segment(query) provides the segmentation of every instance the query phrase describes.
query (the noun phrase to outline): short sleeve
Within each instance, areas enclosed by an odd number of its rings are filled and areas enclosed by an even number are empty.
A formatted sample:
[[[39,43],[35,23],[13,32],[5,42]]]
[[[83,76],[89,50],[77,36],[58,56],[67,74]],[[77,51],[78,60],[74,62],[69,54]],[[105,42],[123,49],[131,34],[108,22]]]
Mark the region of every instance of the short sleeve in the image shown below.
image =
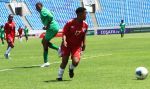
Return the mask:
[[[63,30],[63,35],[66,35],[67,34],[69,29],[70,29],[70,22],[67,22],[64,27]]]

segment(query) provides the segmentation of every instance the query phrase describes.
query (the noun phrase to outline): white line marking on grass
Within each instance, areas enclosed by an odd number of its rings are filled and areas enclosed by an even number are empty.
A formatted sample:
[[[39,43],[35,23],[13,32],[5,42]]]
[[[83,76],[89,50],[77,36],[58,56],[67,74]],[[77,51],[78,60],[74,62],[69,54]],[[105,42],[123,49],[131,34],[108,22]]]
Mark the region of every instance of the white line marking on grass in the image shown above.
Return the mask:
[[[81,60],[84,59],[94,58],[102,56],[109,56],[113,54],[106,54],[104,55],[91,56],[81,58]],[[49,63],[52,64],[57,64],[62,62],[60,61],[56,61],[58,62]],[[70,59],[69,61],[71,61]]]
[[[105,54],[103,55],[91,56],[81,58],[81,60],[84,59],[94,58],[104,56],[109,56],[113,54]],[[50,63],[50,65],[57,64],[61,63],[61,61],[57,61],[57,62]],[[41,66],[39,65],[31,65],[34,66]],[[71,61],[70,59],[69,61]]]
[[[56,61],[58,62],[49,63],[52,64],[57,64],[62,62],[60,61]]]
[[[106,55],[102,55],[92,56],[80,58],[82,59],[86,59],[98,57],[105,56],[109,56],[113,54],[104,54]]]
[[[0,72],[8,71],[13,70],[15,69],[1,69]]]
[[[99,57],[104,56],[109,56],[113,54],[105,54],[103,55],[91,56],[80,58],[82,59],[86,59]],[[0,72],[8,71],[13,70],[15,69],[1,69]],[[56,61],[58,62],[49,63],[52,65],[53,64],[58,64],[62,62],[60,61]],[[42,65],[30,65],[33,66],[39,66],[40,67]],[[71,61],[70,59],[69,61]]]

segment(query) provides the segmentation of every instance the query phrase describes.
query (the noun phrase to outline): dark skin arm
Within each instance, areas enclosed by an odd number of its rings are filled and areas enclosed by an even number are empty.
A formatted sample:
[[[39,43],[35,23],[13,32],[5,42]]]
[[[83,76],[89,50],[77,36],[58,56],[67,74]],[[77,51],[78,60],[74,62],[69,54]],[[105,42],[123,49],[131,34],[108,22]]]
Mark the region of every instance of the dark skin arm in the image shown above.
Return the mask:
[[[67,46],[66,37],[67,36],[63,35],[63,44],[66,48]]]
[[[86,36],[85,34],[82,46],[82,51],[84,51],[86,47]]]

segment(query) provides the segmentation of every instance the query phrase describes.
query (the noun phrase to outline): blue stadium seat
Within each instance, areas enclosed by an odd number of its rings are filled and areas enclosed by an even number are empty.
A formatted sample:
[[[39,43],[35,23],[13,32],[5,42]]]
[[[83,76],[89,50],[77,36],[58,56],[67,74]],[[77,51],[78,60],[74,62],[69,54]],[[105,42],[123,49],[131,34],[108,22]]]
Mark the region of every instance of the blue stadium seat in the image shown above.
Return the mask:
[[[77,7],[81,6],[81,4],[79,0],[40,0],[41,3],[42,2],[44,6],[53,12],[56,20],[57,21],[59,22],[60,28],[64,28],[63,27],[68,20],[72,18],[76,17],[75,11]],[[26,17],[26,18],[30,24],[32,28],[33,26],[34,30],[38,29],[42,29],[43,24],[42,26],[41,23],[41,22],[39,17],[35,19],[38,19],[36,24],[34,24],[32,19],[35,18],[35,17],[37,14],[38,13],[35,8],[35,5],[39,0],[24,0],[26,3],[28,7],[32,14],[31,17],[27,16]],[[89,13],[87,16],[87,20],[86,20],[89,25],[89,27],[93,27],[93,24]],[[39,28],[36,27],[37,23],[38,25]],[[56,1],[57,3],[57,4],[55,3]],[[34,18],[31,18],[32,17]]]
[[[147,19],[150,18],[150,5],[149,0],[124,0],[126,1],[118,0],[99,0],[99,1],[101,5],[100,5],[102,9],[102,11],[96,11],[95,15],[96,15],[97,22],[99,26],[104,27],[118,26],[119,22],[120,24],[121,19],[124,19],[126,24],[130,26],[131,25],[137,25],[150,24]],[[108,25],[109,24],[111,25]]]
[[[9,10],[5,5],[7,3],[4,2],[0,2],[0,9],[1,7],[0,11],[1,15],[0,13],[0,25],[3,25],[7,22],[8,18],[7,18],[9,14],[11,14]],[[14,20],[16,24],[16,31],[18,27],[21,26],[22,26],[23,28],[24,24],[20,16],[16,15],[14,16]],[[7,1],[8,0],[6,0],[6,1]]]

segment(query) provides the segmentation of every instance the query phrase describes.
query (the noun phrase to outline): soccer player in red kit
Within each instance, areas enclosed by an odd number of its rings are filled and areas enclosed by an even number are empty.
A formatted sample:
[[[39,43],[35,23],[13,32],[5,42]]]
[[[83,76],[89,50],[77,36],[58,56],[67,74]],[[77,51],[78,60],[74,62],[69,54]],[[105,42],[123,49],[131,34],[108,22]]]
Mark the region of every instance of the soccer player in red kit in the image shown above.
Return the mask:
[[[8,17],[8,21],[9,22],[5,23],[4,30],[6,35],[6,39],[8,46],[6,51],[4,55],[6,59],[9,59],[9,54],[12,48],[14,48],[15,32],[15,22],[13,20],[13,16],[11,13]]]
[[[18,39],[19,37],[21,43],[22,40],[22,34],[23,28],[20,27],[22,26],[19,26],[18,31]]]
[[[69,58],[70,54],[71,56],[72,62],[70,66],[69,64],[69,74],[70,78],[73,78],[74,74],[74,68],[77,67],[78,64],[80,60],[81,51],[84,51],[85,49],[86,44],[85,42],[86,38],[86,34],[88,27],[87,23],[85,21],[86,17],[86,13],[87,13],[85,8],[84,7],[80,7],[76,9],[76,11],[77,17],[72,19],[66,23],[66,24],[63,29],[63,40],[61,48],[62,56],[62,64],[61,62],[60,67],[58,72],[58,76],[57,80],[60,81],[62,81],[62,77],[63,77],[64,70],[68,62]]]

